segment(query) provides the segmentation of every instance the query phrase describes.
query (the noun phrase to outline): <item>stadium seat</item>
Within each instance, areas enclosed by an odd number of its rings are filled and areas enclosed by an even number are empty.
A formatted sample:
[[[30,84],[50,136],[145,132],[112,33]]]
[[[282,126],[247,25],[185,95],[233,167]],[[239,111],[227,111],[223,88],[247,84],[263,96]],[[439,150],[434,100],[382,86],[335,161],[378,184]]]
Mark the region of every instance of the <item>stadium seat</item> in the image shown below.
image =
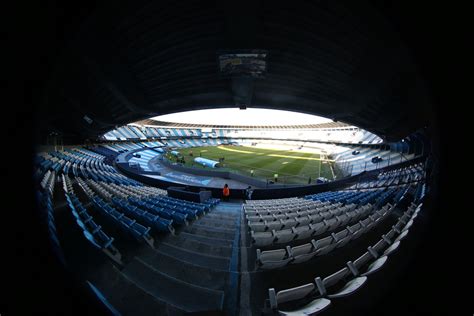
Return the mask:
[[[288,245],[287,248],[283,249],[264,251],[263,252],[259,249],[257,249],[257,262],[261,269],[273,269],[282,267],[287,265],[293,259],[290,254],[290,248]]]
[[[309,260],[310,260],[317,255],[316,248],[313,243],[316,241],[312,240],[311,243],[304,244],[299,246],[292,247],[291,250],[292,255],[294,259],[292,262],[294,264],[305,262]]]
[[[358,277],[356,276],[348,281],[345,281],[346,278],[351,275],[350,271],[347,266],[323,279],[322,282],[320,277],[316,278],[315,282],[321,294],[331,299],[337,298],[341,298],[349,295],[353,293],[363,286],[367,280],[367,276],[362,276]],[[344,285],[339,289],[332,293],[327,292],[338,283],[344,283]]]
[[[309,296],[315,292],[316,288],[313,283],[309,283],[304,285],[293,288],[280,291],[276,294],[274,288],[269,289],[269,300],[271,309],[276,310],[280,307],[277,305],[289,302],[297,301],[305,298]],[[314,315],[324,310],[329,307],[331,303],[329,299],[323,298],[316,298],[309,303],[303,306],[290,311],[278,310],[279,315],[286,315],[290,316],[297,315]]]

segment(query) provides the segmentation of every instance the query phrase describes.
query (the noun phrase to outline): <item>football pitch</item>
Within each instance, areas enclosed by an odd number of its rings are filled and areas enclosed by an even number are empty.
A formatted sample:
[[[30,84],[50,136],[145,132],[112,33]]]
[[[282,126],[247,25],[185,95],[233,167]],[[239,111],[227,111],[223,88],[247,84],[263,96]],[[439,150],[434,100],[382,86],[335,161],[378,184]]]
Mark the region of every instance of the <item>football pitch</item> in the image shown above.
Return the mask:
[[[234,146],[216,146],[214,147],[204,147],[182,148],[177,150],[184,156],[185,166],[199,168],[208,168],[194,162],[195,157],[201,157],[217,161],[223,157],[222,167],[215,169],[235,172],[243,175],[252,176],[251,170],[253,170],[253,176],[265,180],[274,180],[274,175],[278,173],[278,182],[282,183],[301,184],[307,184],[311,177],[312,184],[320,176],[332,180],[333,174],[330,166],[333,162],[326,157],[322,157],[318,154],[308,153],[301,152],[297,150],[275,150],[252,147]]]

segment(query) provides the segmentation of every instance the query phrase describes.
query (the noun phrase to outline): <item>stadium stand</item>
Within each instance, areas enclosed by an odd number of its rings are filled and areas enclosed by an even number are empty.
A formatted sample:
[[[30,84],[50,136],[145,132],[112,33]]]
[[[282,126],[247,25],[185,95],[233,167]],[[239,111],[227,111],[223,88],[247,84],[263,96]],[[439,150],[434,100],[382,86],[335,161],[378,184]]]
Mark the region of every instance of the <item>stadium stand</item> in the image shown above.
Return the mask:
[[[20,219],[4,222],[19,233],[5,236],[8,248],[17,239],[19,248],[4,251],[4,262],[18,267],[3,269],[13,282],[5,282],[5,305],[0,314],[102,315],[90,305],[97,303],[105,315],[352,315],[449,314],[461,304],[461,287],[446,285],[452,280],[467,281],[453,253],[462,257],[468,247],[452,252],[461,240],[458,224],[466,219],[453,204],[465,198],[459,191],[464,183],[439,178],[443,159],[455,157],[464,147],[455,146],[444,154],[439,146],[463,138],[458,120],[445,116],[434,106],[437,102],[450,113],[463,115],[437,95],[447,87],[435,77],[443,74],[439,54],[447,42],[439,39],[450,23],[439,23],[438,17],[449,17],[447,6],[426,5],[393,1],[390,7],[373,1],[301,1],[292,3],[270,1],[242,2],[186,1],[123,1],[42,6],[30,9],[46,26],[33,22],[33,36],[19,36],[34,47],[25,69],[34,73],[22,76],[31,87],[32,111],[18,105],[19,115],[5,115],[12,146],[4,146],[5,169],[19,184],[4,180],[7,190],[3,202],[7,215],[18,214]],[[247,115],[257,108],[294,111],[326,117],[328,123],[273,123],[263,116],[231,126],[224,115],[209,123],[166,121],[165,115],[207,109],[220,110],[226,106]],[[230,185],[230,200],[220,202],[224,182]],[[195,163],[197,156],[217,162],[212,168]],[[33,188],[28,187],[29,174],[21,175],[24,171],[32,173]],[[462,173],[466,167],[452,163],[458,170],[451,173]],[[445,187],[456,188],[454,194],[444,194]],[[458,273],[444,262],[458,264]],[[36,142],[31,154],[28,141]],[[452,235],[459,240],[446,242]]]
[[[282,290],[276,292],[274,288],[267,289],[269,297],[265,303],[264,313],[271,314],[276,311],[280,314],[287,315],[312,314],[316,314],[330,307],[332,300],[336,300],[354,293],[368,281],[368,277],[382,268],[389,258],[400,246],[401,241],[406,237],[413,222],[421,209],[422,204],[412,203],[408,209],[398,219],[395,225],[372,246],[367,247],[367,251],[358,257],[353,261],[348,261],[345,267],[323,278],[319,276],[315,277],[314,281],[300,286]]]
[[[370,275],[381,269],[406,237],[421,207],[423,197],[426,193],[424,164],[417,162],[388,170],[382,169],[373,176],[339,190],[332,190],[300,197],[265,200],[249,200],[235,208],[244,215],[241,234],[249,234],[255,262],[248,266],[249,271],[277,271],[322,260],[335,252],[340,254],[346,249],[359,249],[366,237],[390,224],[397,213],[397,220],[385,234],[372,246],[366,246],[366,251],[332,274],[316,276],[312,283],[287,288],[283,285],[268,289],[268,296],[263,305],[256,304],[264,314],[278,313],[283,314],[319,313],[333,305],[333,301],[352,294],[366,283]],[[228,215],[215,216],[211,210],[219,205],[219,200],[212,198],[203,204],[168,197],[164,190],[142,184],[118,172],[109,158],[132,151],[130,162],[139,164],[142,170],[148,171],[148,161],[161,154],[162,141],[110,143],[39,153],[34,160],[38,168],[35,174],[40,189],[39,198],[52,215],[52,202],[47,198],[53,195],[57,177],[62,184],[65,200],[76,226],[75,230],[82,235],[88,245],[116,265],[131,270],[126,274],[144,287],[145,279],[137,274],[144,267],[143,256],[136,257],[130,264],[129,249],[132,244],[143,253],[142,244],[154,249],[165,249],[162,256],[178,256],[187,262],[179,246],[171,246],[171,240],[163,243],[164,235],[174,236],[179,245],[188,245],[209,251],[227,252],[227,259],[202,256],[200,265],[220,267],[236,260],[236,246],[226,243],[237,238],[230,233],[235,226]],[[203,283],[190,277],[196,285],[188,284],[185,290],[208,302],[203,305],[197,301],[187,304],[168,295],[163,307],[172,302],[178,310],[195,311],[204,306],[216,306],[220,309],[224,308],[223,294],[228,291],[223,284],[216,293],[211,287],[203,292],[193,287]],[[174,141],[169,140],[169,144],[176,147],[199,146],[206,144],[195,139],[182,138]],[[124,309],[110,289],[100,294],[114,310],[117,305]],[[405,212],[400,214],[399,206],[406,196],[413,196],[413,201]],[[58,236],[52,235],[59,258],[68,264],[60,249]],[[210,269],[202,272],[212,278],[217,274]],[[185,133],[180,130],[169,130],[183,138]],[[170,266],[166,273],[176,274],[175,269]],[[96,281],[99,287],[105,287],[102,281]],[[219,144],[208,139],[210,145]],[[173,280],[166,277],[162,282]]]

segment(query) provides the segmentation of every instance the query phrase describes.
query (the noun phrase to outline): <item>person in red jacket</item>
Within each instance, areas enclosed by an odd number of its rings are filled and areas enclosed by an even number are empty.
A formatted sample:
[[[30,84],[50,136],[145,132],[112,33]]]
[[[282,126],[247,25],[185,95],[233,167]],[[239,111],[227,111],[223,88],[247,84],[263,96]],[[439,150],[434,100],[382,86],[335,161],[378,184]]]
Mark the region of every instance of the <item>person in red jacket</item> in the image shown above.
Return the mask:
[[[223,190],[223,200],[225,201],[229,201],[230,191],[229,186],[228,188],[228,184],[225,184]]]

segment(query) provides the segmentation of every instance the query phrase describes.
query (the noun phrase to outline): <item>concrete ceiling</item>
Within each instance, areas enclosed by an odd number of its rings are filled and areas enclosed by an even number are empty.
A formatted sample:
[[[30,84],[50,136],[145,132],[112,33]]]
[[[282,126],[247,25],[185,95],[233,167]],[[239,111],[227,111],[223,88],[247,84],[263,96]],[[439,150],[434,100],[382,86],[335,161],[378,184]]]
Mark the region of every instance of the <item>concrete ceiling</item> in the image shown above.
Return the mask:
[[[71,32],[51,75],[47,79],[47,85],[38,113],[39,130],[44,136],[53,130],[67,137],[92,138],[109,130],[115,126],[158,115],[191,110],[235,106],[239,97],[248,98],[250,107],[290,110],[319,115],[364,128],[388,140],[397,140],[430,123],[432,108],[425,84],[410,53],[393,27],[377,10],[364,1],[288,1],[283,3],[269,0],[217,1],[136,1],[106,1],[90,10]],[[217,51],[223,49],[243,49],[268,49],[267,71],[266,78],[243,82],[222,77],[218,72]],[[93,123],[88,123],[84,116],[91,119]]]

